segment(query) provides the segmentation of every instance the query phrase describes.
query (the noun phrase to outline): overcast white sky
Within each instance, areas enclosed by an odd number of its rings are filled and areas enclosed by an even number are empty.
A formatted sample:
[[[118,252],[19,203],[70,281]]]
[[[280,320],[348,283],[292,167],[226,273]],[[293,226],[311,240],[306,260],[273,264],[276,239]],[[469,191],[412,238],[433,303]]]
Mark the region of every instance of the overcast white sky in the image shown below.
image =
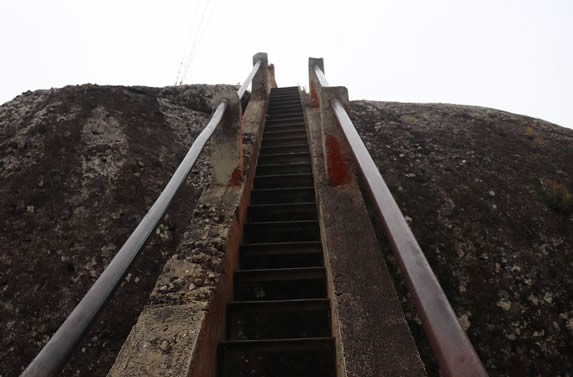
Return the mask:
[[[182,59],[194,45],[191,63],[184,83],[237,83],[243,81],[251,66],[251,56],[258,51],[267,51],[271,63],[275,64],[279,86],[297,85],[307,86],[307,60],[309,56],[324,57],[326,75],[331,84],[348,86],[351,99],[418,102],[443,102],[487,106],[541,118],[573,129],[573,0],[372,0],[332,1],[293,0],[287,1],[252,0],[164,0],[160,1],[130,0],[1,0],[0,5],[0,104],[24,91],[84,83],[161,86],[174,85]]]

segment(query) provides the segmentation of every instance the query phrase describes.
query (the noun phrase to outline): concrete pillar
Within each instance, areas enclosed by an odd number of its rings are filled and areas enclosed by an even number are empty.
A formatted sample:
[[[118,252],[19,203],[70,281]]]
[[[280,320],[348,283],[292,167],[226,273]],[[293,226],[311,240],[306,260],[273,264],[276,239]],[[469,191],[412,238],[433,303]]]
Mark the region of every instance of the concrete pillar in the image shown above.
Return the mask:
[[[242,150],[241,145],[242,141],[241,120],[242,113],[240,100],[235,90],[230,90],[222,93],[214,99],[214,103],[219,103],[223,100],[227,104],[225,113],[221,122],[211,139],[212,157],[213,184],[219,186],[239,186],[242,181]]]
[[[255,65],[257,61],[261,60],[261,65],[259,69],[253,78],[251,86],[251,97],[260,98],[265,98],[268,94],[267,90],[268,84],[268,57],[266,53],[260,52],[253,56],[253,65]]]
[[[345,87],[337,86],[322,86],[316,74],[315,67],[318,66],[324,74],[324,62],[322,58],[309,58],[309,82],[311,99],[314,107],[319,107],[321,119],[321,129],[324,161],[327,172],[329,184],[333,186],[339,186],[355,181],[354,163],[354,159],[349,146],[339,124],[330,102],[336,99],[345,107],[348,101],[348,92]]]
[[[331,186],[338,186],[350,183],[355,180],[354,163],[354,159],[349,146],[339,124],[330,102],[336,99],[345,107],[348,102],[348,92],[345,87],[337,86],[322,86],[317,78],[315,70],[315,66],[320,67],[324,71],[324,63],[322,58],[309,58],[309,82],[311,99],[314,107],[320,107],[321,123],[321,130],[325,163],[327,170],[328,180]]]
[[[321,86],[316,76],[314,67],[319,66],[324,74],[324,63],[323,58],[309,58],[309,88],[312,101],[313,107],[319,107],[320,101],[320,95],[319,93]]]

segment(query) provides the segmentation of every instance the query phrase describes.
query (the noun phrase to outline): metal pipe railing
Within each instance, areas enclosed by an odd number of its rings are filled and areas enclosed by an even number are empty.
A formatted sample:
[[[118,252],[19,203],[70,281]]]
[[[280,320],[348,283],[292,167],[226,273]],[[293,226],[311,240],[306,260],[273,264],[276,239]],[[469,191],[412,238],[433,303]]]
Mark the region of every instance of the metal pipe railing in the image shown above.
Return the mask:
[[[458,321],[457,317],[424,254],[384,180],[341,102],[333,97],[330,104],[361,171],[367,188],[375,202],[377,211],[383,223],[394,254],[399,263],[400,269],[405,278],[433,352],[437,360],[441,374],[445,377],[488,377],[487,373],[473,346]],[[315,65],[314,69],[319,86],[329,86],[320,67]]]
[[[243,96],[254,77],[260,67],[262,63],[262,60],[258,60],[254,65],[253,68],[250,73],[247,77],[242,85],[238,90],[237,93],[240,100]]]
[[[42,349],[22,373],[20,377],[47,377],[56,375],[64,366],[69,357],[88,329],[115,291],[143,246],[165,213],[169,205],[196,162],[202,150],[221,122],[228,106],[224,99],[216,108],[208,124],[198,136],[182,161],[161,193],[152,206],[109,264],[85,295]],[[263,62],[259,59],[245,81],[238,91],[238,96],[240,100]]]

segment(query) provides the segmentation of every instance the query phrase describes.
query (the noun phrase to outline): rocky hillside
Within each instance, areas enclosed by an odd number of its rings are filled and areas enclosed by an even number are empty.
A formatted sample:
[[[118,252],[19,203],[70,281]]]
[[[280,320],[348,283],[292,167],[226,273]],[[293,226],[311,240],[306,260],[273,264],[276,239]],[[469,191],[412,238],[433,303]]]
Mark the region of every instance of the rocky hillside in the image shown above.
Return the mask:
[[[535,119],[483,108],[439,104],[427,105],[356,101],[349,105],[350,114],[406,216],[457,313],[492,376],[571,376],[573,340],[573,131]],[[25,367],[90,286],[145,213],[208,118],[211,110],[210,100],[223,86],[188,86],[171,88],[83,86],[25,93],[0,108],[0,377],[15,376]],[[143,305],[165,260],[171,256],[184,235],[198,197],[209,181],[209,160],[205,157],[193,172],[163,222],[106,311],[62,375],[67,376],[104,376]],[[423,342],[418,319],[409,312],[410,324],[417,338]],[[436,372],[425,348],[421,348],[430,370]]]
[[[573,131],[536,119],[485,108],[439,104],[415,104],[359,101],[350,105],[351,116],[386,181],[402,209],[426,255],[491,376],[573,376]],[[410,313],[410,324],[419,339],[422,333],[418,319]]]
[[[17,376],[62,322],[124,242],[151,205],[210,116],[210,99],[226,86],[190,86],[163,88],[127,87],[107,87],[84,85],[54,90],[27,92],[0,107],[0,376]],[[164,262],[175,250],[189,222],[197,198],[210,179],[208,159],[202,159],[172,205],[167,217],[138,260],[111,304],[64,372],[64,376],[104,376],[145,303]]]

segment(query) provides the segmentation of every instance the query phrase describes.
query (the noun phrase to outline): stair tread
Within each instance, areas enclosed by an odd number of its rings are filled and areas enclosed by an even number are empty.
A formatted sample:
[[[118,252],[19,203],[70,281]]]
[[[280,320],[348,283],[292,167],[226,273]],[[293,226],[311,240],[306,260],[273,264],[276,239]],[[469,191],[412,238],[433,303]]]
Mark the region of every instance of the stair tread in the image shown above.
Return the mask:
[[[302,134],[306,135],[306,133],[305,128],[301,127],[300,129],[294,130],[272,130],[266,129],[263,135],[267,136],[271,135],[275,135],[294,134]]]
[[[327,298],[316,298],[314,299],[297,299],[275,300],[251,301],[250,300],[240,301],[232,301],[227,305],[236,307],[237,306],[263,306],[267,305],[271,306],[274,305],[278,306],[283,305],[292,305],[290,304],[298,305],[298,304],[302,305],[309,304],[307,305],[316,304],[329,304],[330,300]]]
[[[263,192],[282,191],[288,191],[303,190],[307,190],[314,189],[314,187],[312,186],[299,186],[301,187],[281,188],[273,188],[255,189],[251,191],[254,192]]]
[[[263,140],[267,140],[268,141],[269,139],[274,140],[283,140],[302,139],[306,139],[306,133],[302,133],[298,134],[290,135],[287,132],[287,136],[283,135],[285,134],[263,135]]]
[[[311,162],[310,158],[312,158],[310,154],[306,152],[294,152],[290,153],[282,153],[268,154],[261,156],[260,161],[261,163],[265,163],[269,164],[277,161],[298,159],[303,162]],[[289,174],[297,174],[295,173],[286,173]]]
[[[324,272],[326,268],[322,267],[303,267],[291,268],[269,269],[259,269],[237,270],[234,274],[259,274],[268,273],[279,274],[283,273],[285,274],[289,273],[304,272]]]
[[[261,147],[261,153],[263,153],[267,150],[278,149],[293,148],[297,148],[304,147],[308,148],[308,143],[301,143],[299,144],[292,144],[288,146],[273,145],[273,146],[264,145],[264,143]]]
[[[271,174],[261,175],[257,175],[256,178],[271,178],[290,177],[304,177],[313,176],[313,174],[309,173],[285,173],[283,174]]]
[[[271,132],[279,131],[283,132],[287,131],[292,132],[292,131],[301,132],[305,132],[306,134],[306,126],[303,124],[298,124],[290,125],[286,124],[288,125],[270,125],[266,127],[264,133]]]
[[[250,225],[272,225],[291,224],[299,224],[301,223],[314,224],[318,223],[318,220],[280,220],[278,221],[265,221],[247,222],[246,221],[245,226]]]
[[[281,166],[282,168],[291,167],[289,168],[303,167],[312,167],[311,161],[306,161],[303,159],[296,160],[296,159],[292,161],[284,161],[281,163],[273,161],[267,163],[263,163],[257,166],[257,168],[265,168],[262,170],[268,170],[268,168],[279,168],[276,170],[280,171]],[[260,176],[276,175],[297,174],[312,174],[309,172],[291,171],[281,172],[283,173],[273,171],[271,172],[259,173],[254,177],[256,178]]]
[[[321,246],[321,242],[319,241],[294,241],[290,242],[272,242],[252,243],[248,244],[249,247],[262,247],[283,246]],[[246,246],[248,245],[246,244],[242,246]]]
[[[271,255],[294,255],[307,254],[322,255],[322,246],[320,241],[299,241],[295,242],[283,242],[261,243],[245,243],[241,244],[241,258],[246,257],[263,257]]]
[[[277,204],[273,203],[269,204],[254,204],[249,206],[249,208],[266,208],[287,207],[294,207],[311,206],[316,206],[316,202],[314,201],[310,201],[312,202],[308,202],[286,203],[281,203]]]
[[[273,339],[267,339],[245,340],[227,340],[221,341],[221,345],[256,345],[260,344],[261,345],[277,343],[294,344],[298,343],[302,345],[313,343],[329,343],[334,341],[334,337],[314,337],[312,338],[295,338]]]
[[[256,249],[264,249],[264,247],[259,245],[266,245],[262,243],[254,243],[250,244],[246,243],[240,246],[244,249],[243,251],[247,256],[270,255],[285,255],[297,253],[316,254],[322,254],[322,248],[315,248],[317,249],[311,247],[307,248],[301,247],[298,250],[295,244],[292,249],[286,248],[284,250],[266,251],[256,251]],[[273,249],[269,247],[269,249]]]
[[[269,120],[273,119],[290,118],[304,118],[304,114],[303,114],[302,110],[298,111],[287,112],[283,111],[271,112],[267,113]]]

